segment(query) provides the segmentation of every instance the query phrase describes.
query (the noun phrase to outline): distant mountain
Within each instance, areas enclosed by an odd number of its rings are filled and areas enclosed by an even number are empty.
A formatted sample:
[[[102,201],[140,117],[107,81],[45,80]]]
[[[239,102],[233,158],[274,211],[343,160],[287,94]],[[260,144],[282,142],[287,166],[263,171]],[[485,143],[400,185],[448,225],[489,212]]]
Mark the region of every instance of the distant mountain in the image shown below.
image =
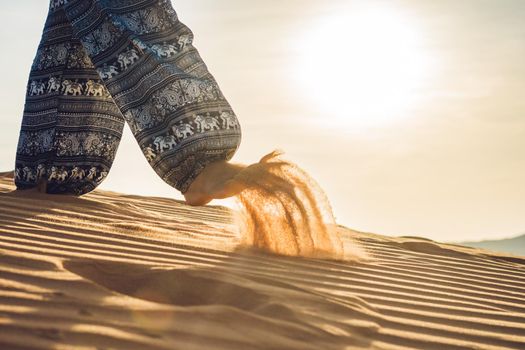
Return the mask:
[[[458,244],[472,247],[481,248],[498,252],[506,253],[510,253],[516,255],[525,256],[525,234],[516,237],[507,239],[495,240],[490,240],[475,242],[462,242]]]

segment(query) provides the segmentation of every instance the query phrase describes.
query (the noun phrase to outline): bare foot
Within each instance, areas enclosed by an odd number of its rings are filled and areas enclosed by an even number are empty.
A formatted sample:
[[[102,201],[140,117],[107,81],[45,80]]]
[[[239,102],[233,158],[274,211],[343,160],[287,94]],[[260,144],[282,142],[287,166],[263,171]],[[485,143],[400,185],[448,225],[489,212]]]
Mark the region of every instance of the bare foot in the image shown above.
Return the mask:
[[[195,206],[205,205],[214,199],[221,199],[233,196],[241,192],[243,188],[240,183],[234,180],[234,177],[247,166],[240,164],[233,164],[226,161],[218,161],[208,164],[192,183],[189,188],[184,194],[185,198],[187,204]]]

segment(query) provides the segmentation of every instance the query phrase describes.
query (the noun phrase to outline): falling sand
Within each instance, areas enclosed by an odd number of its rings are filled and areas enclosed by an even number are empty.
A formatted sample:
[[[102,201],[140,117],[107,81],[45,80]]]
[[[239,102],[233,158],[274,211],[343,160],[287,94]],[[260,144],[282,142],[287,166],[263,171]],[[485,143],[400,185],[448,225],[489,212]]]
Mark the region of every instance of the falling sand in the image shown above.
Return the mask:
[[[345,260],[365,257],[364,253],[353,243],[344,242],[340,236],[328,199],[318,184],[303,170],[293,163],[281,159],[282,152],[275,151],[263,157],[258,163],[251,165],[239,173],[235,179],[245,189],[236,196],[240,205],[240,221],[243,243],[248,245],[281,255],[310,257],[340,260]]]

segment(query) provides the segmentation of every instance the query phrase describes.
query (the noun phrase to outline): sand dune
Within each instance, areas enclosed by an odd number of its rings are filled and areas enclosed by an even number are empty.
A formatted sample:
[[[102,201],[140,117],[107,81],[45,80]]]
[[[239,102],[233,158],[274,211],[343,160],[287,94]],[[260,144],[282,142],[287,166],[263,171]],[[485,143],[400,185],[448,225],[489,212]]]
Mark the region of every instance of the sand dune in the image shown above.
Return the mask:
[[[510,238],[505,239],[491,240],[463,242],[457,244],[459,244],[472,247],[485,249],[505,253],[509,253],[522,256],[525,256],[525,234],[523,234],[518,236]]]
[[[279,256],[238,248],[239,238],[229,210],[221,207],[191,208],[171,199],[132,196],[99,190],[80,198],[44,195],[34,192],[13,193],[12,174],[4,173],[0,175],[0,349],[347,349],[525,349],[525,259],[465,247],[441,244],[420,238],[392,238],[340,228],[344,237],[357,240],[368,252],[370,260],[356,262],[343,262]]]

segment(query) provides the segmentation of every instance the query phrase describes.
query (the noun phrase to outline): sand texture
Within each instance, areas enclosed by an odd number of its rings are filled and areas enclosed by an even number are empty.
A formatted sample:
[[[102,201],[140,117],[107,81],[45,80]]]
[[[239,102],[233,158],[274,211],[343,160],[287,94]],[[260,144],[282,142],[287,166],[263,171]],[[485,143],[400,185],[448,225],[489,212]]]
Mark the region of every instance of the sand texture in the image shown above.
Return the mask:
[[[44,195],[34,192],[13,192],[12,174],[4,173],[0,175],[0,349],[313,349],[525,349],[525,259],[465,247],[448,245],[414,237],[392,238],[340,228],[342,240],[355,240],[368,252],[369,260],[342,262],[300,257],[280,256],[237,247],[240,239],[229,209],[218,207],[189,207],[172,199],[133,196],[104,191],[96,191],[80,198]]]

